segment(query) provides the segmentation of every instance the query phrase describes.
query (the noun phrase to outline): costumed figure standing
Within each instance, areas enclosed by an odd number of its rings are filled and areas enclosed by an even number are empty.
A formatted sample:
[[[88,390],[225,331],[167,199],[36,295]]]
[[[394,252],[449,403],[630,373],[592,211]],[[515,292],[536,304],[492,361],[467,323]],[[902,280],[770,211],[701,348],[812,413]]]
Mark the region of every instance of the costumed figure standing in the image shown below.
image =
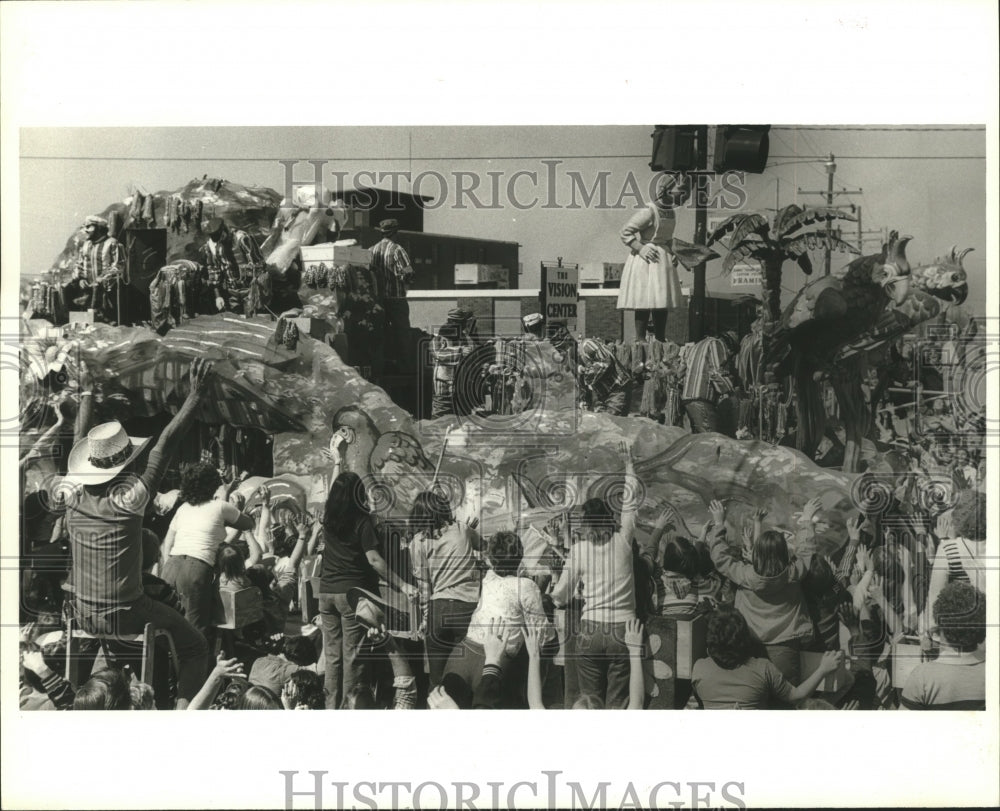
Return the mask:
[[[656,188],[655,200],[634,215],[621,231],[621,239],[632,250],[624,265],[617,304],[617,309],[634,311],[637,340],[644,340],[651,318],[656,339],[664,342],[668,309],[684,306],[677,270],[678,260],[674,252],[675,209],[685,203],[691,194],[691,181],[689,175],[672,173],[661,176]]]
[[[381,304],[385,312],[386,347],[400,374],[409,374],[416,366],[416,349],[411,339],[407,288],[415,273],[405,249],[393,239],[400,228],[396,219],[387,219],[380,222],[378,230],[384,237],[371,248],[371,261],[370,268],[377,284]]]
[[[434,337],[432,347],[432,356],[434,364],[433,380],[432,419],[456,413],[455,386],[459,364],[476,349],[471,335],[474,318],[471,311],[459,307],[448,312],[447,323],[440,328]]]
[[[270,281],[260,248],[250,234],[241,229],[232,229],[220,218],[212,218],[204,229],[210,238],[202,249],[202,259],[207,271],[208,288],[214,295],[214,304],[217,312],[227,310],[249,316],[256,314],[269,302],[271,293]]]
[[[86,237],[75,265],[72,280],[63,290],[63,297],[67,310],[84,310],[92,307],[97,319],[103,322],[117,324],[123,321],[122,312],[127,294],[128,276],[125,252],[120,242],[109,235],[108,220],[98,216],[87,216],[83,227]]]

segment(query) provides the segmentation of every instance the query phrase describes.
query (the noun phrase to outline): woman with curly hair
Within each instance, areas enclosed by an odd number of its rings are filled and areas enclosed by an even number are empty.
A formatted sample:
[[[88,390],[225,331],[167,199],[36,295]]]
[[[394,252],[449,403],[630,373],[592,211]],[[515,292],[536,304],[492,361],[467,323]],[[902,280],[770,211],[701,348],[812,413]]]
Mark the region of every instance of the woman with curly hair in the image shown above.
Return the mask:
[[[838,668],[842,659],[841,651],[828,651],[824,653],[820,665],[814,673],[797,686],[787,681],[778,668],[769,660],[762,644],[755,638],[742,614],[734,609],[718,609],[711,615],[708,623],[706,645],[709,656],[696,662],[692,672],[692,683],[695,694],[705,709],[766,709],[775,704],[791,704],[811,696],[825,676]]]
[[[525,629],[538,627],[541,637],[540,646],[554,642],[556,634],[544,611],[541,593],[535,581],[521,573],[523,547],[519,535],[510,531],[499,531],[489,538],[484,549],[489,569],[483,577],[480,597],[471,618],[465,638],[452,652],[444,671],[460,675],[474,691],[478,688],[485,664],[484,644],[491,624],[502,624],[508,631],[505,637],[505,652],[502,667],[504,696],[501,706],[512,705],[504,708],[527,708],[526,685],[528,658],[525,648]]]
[[[980,648],[986,637],[985,595],[968,582],[955,581],[943,586],[933,605],[933,616],[935,627],[932,637],[941,648],[937,659],[917,665],[908,678],[901,695],[900,709],[915,710],[945,709],[986,710],[986,667],[983,652]]]
[[[200,462],[185,466],[181,472],[180,498],[183,502],[175,514],[163,543],[163,579],[175,589],[180,597],[185,616],[210,642],[214,639],[215,575],[218,552],[226,537],[226,527],[233,527],[239,530],[248,530],[254,527],[253,519],[228,502],[213,498],[221,483],[219,473],[211,463]]]

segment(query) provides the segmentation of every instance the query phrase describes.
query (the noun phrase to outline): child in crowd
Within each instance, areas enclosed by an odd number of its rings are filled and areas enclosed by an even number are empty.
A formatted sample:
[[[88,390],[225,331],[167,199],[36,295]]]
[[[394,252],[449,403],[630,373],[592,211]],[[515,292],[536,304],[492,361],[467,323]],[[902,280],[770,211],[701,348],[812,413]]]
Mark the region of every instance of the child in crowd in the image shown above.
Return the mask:
[[[765,644],[769,658],[788,681],[797,682],[799,678],[799,653],[803,645],[811,641],[813,632],[801,587],[802,581],[809,567],[812,549],[800,544],[799,556],[793,558],[783,533],[777,530],[764,531],[752,542],[751,563],[745,563],[726,541],[725,509],[721,502],[713,501],[709,507],[713,527],[709,534],[709,549],[715,567],[738,587],[734,606],[746,619],[752,633]],[[800,523],[809,529],[821,505],[816,498],[805,504]]]
[[[252,553],[251,558],[245,560],[240,550],[232,544],[222,543],[219,548],[217,558],[218,591],[238,591],[253,586],[247,575],[247,568],[254,565],[258,562]]]

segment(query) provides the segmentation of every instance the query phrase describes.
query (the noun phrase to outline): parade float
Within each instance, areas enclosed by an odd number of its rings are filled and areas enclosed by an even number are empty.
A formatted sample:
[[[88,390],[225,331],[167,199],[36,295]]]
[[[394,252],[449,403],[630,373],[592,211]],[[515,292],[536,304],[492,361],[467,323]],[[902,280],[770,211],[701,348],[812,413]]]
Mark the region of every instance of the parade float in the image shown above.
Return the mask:
[[[846,538],[846,521],[859,507],[875,515],[893,502],[892,477],[909,467],[906,453],[873,441],[874,410],[890,378],[885,347],[924,325],[937,322],[968,337],[976,327],[960,308],[966,292],[965,253],[954,249],[935,262],[912,269],[904,253],[908,238],[894,234],[881,253],[853,260],[843,271],[806,284],[784,311],[778,311],[781,265],[790,259],[809,269],[807,250],[827,245],[817,229],[829,212],[788,207],[770,223],[758,215],[738,215],[721,224],[708,243],[729,237],[723,272],[748,257],[762,262],[765,289],[754,378],[794,409],[794,448],[765,440],[747,423],[735,439],[716,433],[691,434],[687,428],[636,414],[675,413],[668,390],[682,380],[667,356],[642,359],[648,377],[630,417],[581,409],[580,379],[565,340],[543,339],[533,344],[521,374],[531,393],[516,409],[483,410],[474,401],[437,420],[420,420],[367,378],[346,349],[344,281],[364,251],[335,241],[347,214],[341,207],[281,199],[273,192],[204,178],[163,197],[167,228],[166,265],[139,264],[130,284],[152,301],[152,321],[139,326],[113,326],[59,314],[57,288],[71,273],[79,242],[72,237],[46,278],[23,291],[21,330],[21,446],[25,452],[61,413],[68,435],[84,364],[91,373],[98,419],[117,419],[140,436],[160,431],[187,395],[187,368],[198,356],[215,362],[194,430],[174,457],[177,463],[209,458],[231,479],[253,509],[258,485],[268,484],[274,499],[297,511],[321,509],[331,484],[329,450],[334,433],[344,437],[343,467],[363,477],[373,509],[389,532],[388,544],[405,541],[405,520],[419,491],[443,490],[460,520],[477,519],[484,533],[512,527],[522,536],[527,573],[546,579],[558,573],[563,548],[558,521],[596,495],[619,507],[632,498],[638,505],[637,544],[650,550],[655,523],[669,509],[677,534],[696,540],[707,527],[709,503],[722,500],[734,541],[761,508],[794,545],[800,515],[809,498],[821,500],[820,520],[813,527],[820,552],[835,557]],[[275,295],[268,315],[197,315],[187,304],[185,282],[198,270],[202,217],[221,215],[258,238]],[[648,618],[647,690],[654,707],[673,707],[675,679],[688,677],[691,663],[682,657],[704,645],[697,626]],[[830,415],[820,387],[831,383],[847,447],[842,471],[818,465],[814,453]],[[59,453],[23,466],[22,495],[54,493],[62,485]],[[156,226],[157,203],[137,207],[135,197],[104,211],[123,230]],[[949,487],[930,477],[923,482],[920,497],[933,512],[950,504]],[[355,328],[370,314],[372,300],[355,292],[348,302]],[[635,455],[635,479],[624,477],[623,444]],[[874,392],[862,397],[862,380],[874,369]]]
[[[287,340],[285,319],[227,314],[177,318],[167,330],[80,323],[55,327],[27,302],[22,321],[22,443],[28,445],[52,416],[56,401],[74,398],[75,366],[86,362],[95,378],[99,411],[156,428],[183,399],[185,366],[196,356],[215,360],[213,392],[198,419],[215,446],[241,429],[264,436],[268,460],[260,472],[297,481],[312,506],[322,502],[328,485],[326,449],[334,430],[351,434],[345,467],[371,478],[376,508],[388,516],[405,517],[414,495],[430,483],[450,489],[454,503],[492,525],[522,525],[524,515],[569,509],[621,477],[620,441],[636,448],[641,532],[646,532],[664,504],[673,505],[693,538],[707,518],[706,505],[714,498],[729,500],[736,527],[753,505],[766,507],[777,525],[791,525],[808,494],[822,497],[828,516],[830,549],[843,541],[843,519],[849,511],[858,455],[848,458],[844,473],[818,467],[811,457],[825,414],[815,401],[815,387],[825,374],[834,381],[849,441],[858,441],[870,428],[870,415],[862,411],[853,369],[867,354],[931,318],[942,317],[942,302],[962,303],[965,287],[964,254],[955,251],[931,264],[911,270],[904,251],[906,239],[893,238],[880,254],[856,259],[842,272],[807,284],[781,315],[776,308],[781,263],[790,258],[807,267],[807,250],[828,237],[813,229],[829,212],[789,206],[771,223],[754,214],[731,217],[710,236],[709,244],[729,236],[724,271],[741,258],[756,257],[767,265],[763,363],[789,384],[799,413],[798,451],[752,438],[735,440],[718,434],[691,435],[683,428],[638,417],[616,417],[578,409],[577,379],[560,363],[557,349],[543,340],[533,372],[536,396],[530,409],[514,415],[476,415],[417,421],[324,340]],[[345,210],[308,200],[286,201],[271,191],[203,177],[172,193],[159,193],[137,205],[141,192],[104,210],[121,228],[155,225],[160,210],[168,227],[167,266],[194,259],[203,241],[199,216],[184,217],[186,204],[204,217],[221,215],[261,236],[269,275],[295,289],[298,316],[314,317],[329,332],[340,333],[337,298],[323,271],[301,262],[302,248],[329,239],[346,220]],[[68,275],[80,244],[74,235],[54,263],[53,273]],[[891,456],[868,452],[868,470],[892,469]]]

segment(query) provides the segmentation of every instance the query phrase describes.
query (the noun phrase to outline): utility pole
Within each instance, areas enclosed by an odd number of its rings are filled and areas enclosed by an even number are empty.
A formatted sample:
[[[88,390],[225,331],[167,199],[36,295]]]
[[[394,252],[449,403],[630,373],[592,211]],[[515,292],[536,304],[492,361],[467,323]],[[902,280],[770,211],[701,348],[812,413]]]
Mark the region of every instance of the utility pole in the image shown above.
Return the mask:
[[[808,190],[798,189],[799,194],[818,194],[824,196],[828,208],[833,208],[834,196],[842,194],[848,195],[861,194],[863,189],[852,191],[844,190],[834,192],[834,178],[836,170],[836,165],[834,156],[831,152],[825,165],[828,176],[827,190]],[[831,274],[831,259],[832,251],[828,242],[833,234],[831,221],[828,217],[826,224],[827,245],[825,252],[824,270],[826,276]]]
[[[833,188],[836,165],[832,152],[826,165],[826,170],[828,175],[827,198],[827,206],[832,208],[833,202]],[[825,252],[824,271],[824,275],[830,275],[831,269],[831,251],[829,245],[829,239],[831,235],[832,222],[827,218],[826,225],[826,234],[828,242]]]
[[[706,265],[703,261],[693,269],[693,287],[689,326],[689,341],[699,341],[705,336]],[[694,244],[704,245],[707,238],[707,214],[706,201],[702,199],[701,185],[697,182],[694,189],[695,215],[695,227]],[[696,144],[697,166],[696,172],[705,172],[708,166],[708,126],[698,126]]]

